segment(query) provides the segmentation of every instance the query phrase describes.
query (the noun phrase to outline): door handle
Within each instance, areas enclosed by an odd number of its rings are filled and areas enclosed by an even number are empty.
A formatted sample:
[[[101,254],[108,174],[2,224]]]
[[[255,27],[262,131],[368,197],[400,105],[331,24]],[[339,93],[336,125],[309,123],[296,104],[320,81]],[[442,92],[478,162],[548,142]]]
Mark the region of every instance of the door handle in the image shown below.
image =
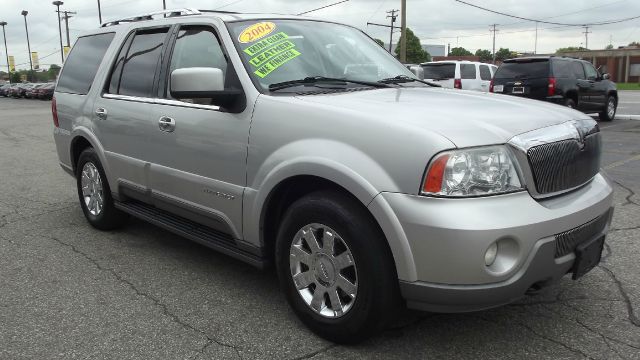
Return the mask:
[[[172,118],[165,116],[163,116],[158,120],[159,124],[159,128],[161,131],[168,132],[173,132],[175,129],[175,120]]]
[[[106,109],[104,108],[97,108],[95,111],[96,116],[100,119],[103,120],[105,120],[107,117],[108,113]]]

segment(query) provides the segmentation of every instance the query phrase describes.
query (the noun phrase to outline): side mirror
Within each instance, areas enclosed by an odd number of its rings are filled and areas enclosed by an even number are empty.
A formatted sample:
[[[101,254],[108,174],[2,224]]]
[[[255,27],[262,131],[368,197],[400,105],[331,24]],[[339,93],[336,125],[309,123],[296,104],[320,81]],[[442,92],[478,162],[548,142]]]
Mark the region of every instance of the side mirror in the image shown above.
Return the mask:
[[[415,74],[418,79],[423,80],[424,80],[424,69],[420,66],[411,66],[409,69],[411,72]]]
[[[602,75],[602,79],[604,80],[608,80],[610,79],[610,75],[607,73],[606,73]]]
[[[211,98],[212,104],[228,108],[233,106],[237,99],[242,96],[242,90],[231,89],[225,90],[224,83],[224,74],[222,70],[218,68],[197,67],[191,68],[183,68],[174,70],[171,74],[171,80],[170,91],[172,96],[177,99],[206,99]]]

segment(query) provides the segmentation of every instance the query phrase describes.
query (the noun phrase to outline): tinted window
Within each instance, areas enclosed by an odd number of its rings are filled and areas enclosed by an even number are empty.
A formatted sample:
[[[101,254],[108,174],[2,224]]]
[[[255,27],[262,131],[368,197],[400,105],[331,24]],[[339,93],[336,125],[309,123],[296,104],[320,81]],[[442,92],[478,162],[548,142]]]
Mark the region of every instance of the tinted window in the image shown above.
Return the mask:
[[[443,64],[430,64],[422,65],[424,72],[424,77],[427,79],[437,79],[441,80],[446,79],[451,79],[455,77],[455,69],[456,65],[453,63],[447,63]]]
[[[482,80],[490,81],[492,78],[491,71],[488,65],[481,65],[479,66],[480,70],[480,76]]]
[[[153,88],[155,74],[161,55],[164,42],[165,41],[168,29],[154,29],[136,33],[127,52],[122,62],[117,63],[112,76],[109,92],[123,95],[143,97],[151,97]],[[120,68],[122,69],[120,74],[118,74]]]
[[[476,79],[476,66],[473,64],[461,64],[460,73],[461,71],[461,78],[464,79]]]
[[[574,62],[563,60],[556,60],[552,62],[553,74],[555,78],[573,78],[575,77],[572,64]]]
[[[549,60],[543,60],[541,61],[511,62],[506,62],[501,65],[496,73],[495,78],[498,79],[517,79],[534,78],[549,77]]]
[[[594,80],[598,78],[598,74],[596,69],[590,64],[584,63],[584,66],[586,77],[589,80]]]
[[[77,40],[68,58],[65,63],[64,68],[58,82],[57,91],[78,94],[87,94],[90,89],[103,58],[114,37],[115,33],[108,33],[82,37]]]
[[[572,63],[571,61],[571,65],[573,76],[577,79],[585,79],[585,76],[584,69],[581,63],[577,61],[573,61]]]

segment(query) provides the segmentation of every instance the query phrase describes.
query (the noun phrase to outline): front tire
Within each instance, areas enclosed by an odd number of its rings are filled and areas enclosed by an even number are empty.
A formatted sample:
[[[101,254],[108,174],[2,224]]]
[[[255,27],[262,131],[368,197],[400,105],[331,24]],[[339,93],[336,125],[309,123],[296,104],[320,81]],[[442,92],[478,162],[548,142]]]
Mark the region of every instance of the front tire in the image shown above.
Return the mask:
[[[77,165],[76,171],[77,189],[81,207],[88,222],[94,227],[101,230],[112,230],[122,226],[125,222],[127,218],[126,214],[115,208],[109,185],[105,174],[103,168],[97,155],[93,148],[87,148],[80,154]]]
[[[304,324],[321,337],[337,343],[354,343],[359,342],[382,330],[399,304],[398,280],[390,251],[383,235],[374,220],[362,205],[347,195],[331,191],[324,191],[310,194],[294,202],[286,212],[280,227],[276,243],[276,265],[281,287],[291,307]]]
[[[607,98],[606,106],[604,110],[599,115],[600,120],[608,122],[613,121],[615,117],[615,115],[617,111],[617,99],[613,96],[609,95]]]

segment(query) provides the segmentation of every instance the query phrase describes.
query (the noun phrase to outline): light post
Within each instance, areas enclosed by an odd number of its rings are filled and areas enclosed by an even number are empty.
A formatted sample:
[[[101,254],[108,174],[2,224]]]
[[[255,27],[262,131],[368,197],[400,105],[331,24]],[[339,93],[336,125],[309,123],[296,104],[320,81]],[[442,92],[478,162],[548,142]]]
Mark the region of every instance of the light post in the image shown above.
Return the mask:
[[[60,49],[61,57],[61,61],[64,62],[64,55],[62,39],[61,25],[60,16],[60,6],[64,4],[63,1],[54,1],[51,3],[57,7],[56,14],[57,12],[57,14],[59,29]]]
[[[102,21],[101,10],[100,0],[97,0],[98,9],[99,21],[100,25],[102,25]]]
[[[28,30],[27,19],[28,11],[24,10],[22,10],[21,15],[24,15],[25,29],[27,37],[28,51],[30,66],[30,68],[33,72],[33,66],[31,53],[30,46],[29,35]]]
[[[9,83],[11,83],[11,74],[9,60],[8,52],[7,47],[6,38],[5,27],[7,24],[7,22],[3,21],[1,23],[0,21],[0,26],[2,26],[3,30],[3,34],[5,49],[6,56],[7,66],[8,71],[7,72],[9,76]]]

